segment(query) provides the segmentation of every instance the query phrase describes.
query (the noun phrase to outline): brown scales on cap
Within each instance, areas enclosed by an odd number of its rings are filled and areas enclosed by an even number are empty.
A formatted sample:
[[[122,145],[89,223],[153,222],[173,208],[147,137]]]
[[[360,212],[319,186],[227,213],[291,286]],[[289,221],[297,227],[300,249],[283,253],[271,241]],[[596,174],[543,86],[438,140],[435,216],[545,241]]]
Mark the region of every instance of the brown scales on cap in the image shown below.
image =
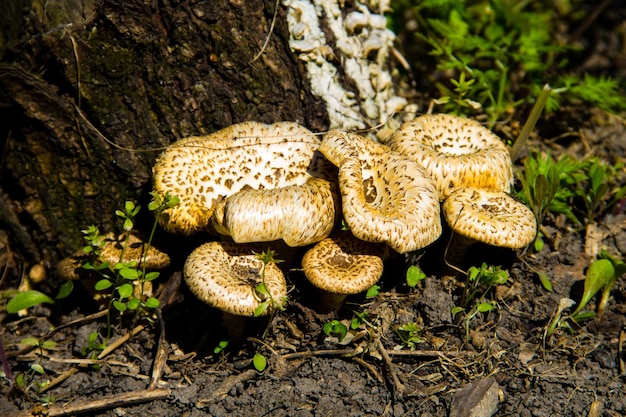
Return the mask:
[[[537,233],[536,220],[532,211],[523,204],[504,192],[471,187],[457,189],[451,193],[441,206],[446,221],[454,232],[465,237],[494,246],[518,249],[528,246],[534,239]]]
[[[205,303],[224,312],[240,316],[253,316],[260,304],[265,301],[265,297],[256,290],[257,285],[262,283],[263,262],[254,253],[260,253],[259,248],[251,245],[237,244],[230,242],[210,242],[200,246],[191,253],[184,266],[184,274],[187,284],[194,295]],[[264,282],[273,299],[278,302],[286,298],[287,290],[285,278],[281,270],[273,263],[267,263],[264,269]]]
[[[513,182],[512,162],[507,148],[500,138],[476,121],[451,115],[436,114],[421,116],[410,122],[404,123],[396,133],[389,140],[390,147],[423,165],[435,181],[442,201],[454,190],[461,187],[483,187],[508,192]]]
[[[219,202],[243,190],[265,190],[314,184],[325,181],[325,191],[318,194],[312,193],[313,188],[304,193],[315,194],[314,201],[306,203],[319,207],[335,207],[334,199],[329,197],[328,189],[335,189],[330,184],[336,182],[336,169],[317,152],[320,141],[311,131],[295,123],[283,122],[270,125],[254,122],[246,122],[231,126],[207,136],[186,138],[176,142],[160,155],[153,169],[153,188],[160,196],[168,192],[180,198],[180,204],[164,211],[159,220],[162,226],[170,232],[188,234],[210,230],[211,217]],[[334,223],[335,211],[327,210],[308,211],[309,220],[301,226],[311,228],[320,223],[324,223],[317,241],[327,236],[328,223]],[[222,233],[247,236],[243,241],[262,241],[262,238],[250,237],[230,227],[228,218],[216,220]],[[275,197],[270,193],[262,195],[270,199]],[[268,208],[267,202],[259,202],[261,206]],[[291,242],[300,245],[311,243],[307,241],[303,243]],[[235,222],[234,228],[240,227],[240,223]],[[330,218],[320,216],[330,214]]]
[[[404,253],[422,248],[435,241],[441,233],[439,196],[434,184],[426,171],[416,162],[381,145],[359,135],[330,130],[325,136],[319,149],[329,160],[339,168],[339,184],[344,218],[353,234],[359,239],[370,242],[383,242],[396,251]]]
[[[319,305],[319,310],[326,312],[331,311],[339,307],[347,295],[360,293],[367,290],[379,280],[383,272],[383,248],[379,245],[362,241],[349,234],[326,238],[304,254],[302,261],[302,268],[307,279],[316,287],[322,290],[324,294]]]

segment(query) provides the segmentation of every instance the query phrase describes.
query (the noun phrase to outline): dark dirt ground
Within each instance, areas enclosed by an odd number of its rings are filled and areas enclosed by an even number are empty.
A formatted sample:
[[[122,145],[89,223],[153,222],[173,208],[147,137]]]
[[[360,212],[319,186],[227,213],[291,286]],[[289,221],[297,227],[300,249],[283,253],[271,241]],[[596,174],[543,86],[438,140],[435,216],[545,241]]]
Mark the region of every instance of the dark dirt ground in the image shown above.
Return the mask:
[[[496,381],[498,389],[497,416],[626,416],[622,341],[626,331],[626,286],[623,279],[616,282],[607,313],[570,333],[558,331],[550,338],[543,337],[547,325],[562,297],[579,300],[585,271],[592,259],[585,254],[586,234],[559,217],[546,220],[547,243],[539,253],[527,252],[521,262],[509,253],[482,247],[473,252],[472,261],[509,259],[510,281],[493,293],[498,308],[472,319],[467,340],[463,327],[453,324],[450,309],[457,304],[464,280],[443,275],[436,260],[441,257],[437,244],[420,259],[429,276],[416,288],[409,288],[404,281],[406,262],[402,256],[387,261],[381,292],[376,298],[352,297],[337,314],[321,315],[315,312],[315,296],[296,269],[288,273],[292,288],[288,308],[276,316],[265,339],[260,338],[266,322],[251,320],[245,341],[233,342],[220,354],[213,354],[214,346],[227,337],[218,313],[196,301],[183,284],[143,329],[100,361],[99,370],[84,365],[82,350],[88,343],[89,333],[106,330],[105,319],[84,320],[98,311],[81,290],[56,305],[32,308],[26,316],[9,315],[0,308],[0,332],[13,374],[27,371],[30,363],[41,363],[46,373],[33,379],[35,384],[50,381],[75,368],[76,372],[46,392],[38,391],[36,384],[26,393],[11,388],[8,379],[0,379],[0,416],[32,415],[27,411],[40,407],[42,415],[75,415],[82,410],[89,416],[449,416],[458,391],[472,383]],[[551,127],[557,133],[572,132],[569,136],[553,140],[542,131],[529,145],[575,156],[596,155],[614,162],[626,157],[626,127],[623,119],[598,111],[568,109],[562,114],[573,122]],[[600,219],[598,245],[619,258],[626,259],[626,216],[623,211]],[[351,320],[357,313],[367,312],[367,322],[354,331],[355,338],[344,344],[326,338],[321,327],[333,318]],[[401,342],[395,329],[409,322],[418,322],[423,342],[411,349],[393,350]],[[6,245],[1,265],[6,264],[6,275],[0,282],[0,289],[17,288],[22,271]],[[28,351],[19,343],[25,337],[56,341],[54,349]],[[155,391],[146,392],[160,352],[164,354],[165,366]],[[251,361],[256,351],[268,358],[268,367],[262,374],[253,369]],[[114,322],[112,342],[127,333],[135,324],[125,321],[121,326]],[[546,273],[553,283],[553,292],[546,291],[531,268]],[[163,276],[174,282],[185,258],[181,256]],[[113,408],[111,403],[124,393],[144,403],[122,402]],[[100,411],[87,409],[87,403],[101,399],[105,405]],[[38,289],[55,295],[55,284],[45,283]]]

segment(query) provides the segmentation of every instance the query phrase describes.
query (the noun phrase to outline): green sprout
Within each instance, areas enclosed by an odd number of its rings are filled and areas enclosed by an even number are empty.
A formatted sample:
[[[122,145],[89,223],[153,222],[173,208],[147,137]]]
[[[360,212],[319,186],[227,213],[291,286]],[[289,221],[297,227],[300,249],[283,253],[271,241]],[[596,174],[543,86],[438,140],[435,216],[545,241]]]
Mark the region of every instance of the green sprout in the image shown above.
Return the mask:
[[[335,319],[329,322],[326,322],[323,326],[323,331],[326,336],[333,338],[337,338],[339,342],[343,341],[348,333],[348,327],[340,321]]]
[[[396,334],[397,334],[401,341],[401,344],[395,347],[394,350],[399,350],[403,348],[403,347],[407,347],[411,350],[415,350],[417,344],[423,343],[425,341],[419,335],[422,329],[416,322],[410,322],[402,325],[395,329]]]
[[[406,274],[406,282],[409,287],[414,288],[422,281],[426,278],[426,275],[418,266],[412,265],[408,267]]]
[[[463,319],[465,320],[465,328],[466,340],[469,336],[469,324],[472,319],[480,313],[485,313],[493,310],[496,305],[494,301],[486,299],[487,294],[494,286],[505,284],[508,280],[509,276],[507,271],[498,266],[490,266],[483,262],[480,268],[476,267],[469,267],[467,274],[467,280],[458,306],[454,307],[451,311],[457,324]]]

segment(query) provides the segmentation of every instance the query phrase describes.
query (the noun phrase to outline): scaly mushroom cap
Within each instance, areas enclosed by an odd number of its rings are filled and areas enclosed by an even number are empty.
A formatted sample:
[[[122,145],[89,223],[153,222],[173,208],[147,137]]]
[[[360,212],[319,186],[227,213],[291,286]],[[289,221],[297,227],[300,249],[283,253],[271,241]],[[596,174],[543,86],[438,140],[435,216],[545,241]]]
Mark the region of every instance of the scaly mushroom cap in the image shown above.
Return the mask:
[[[432,180],[422,166],[416,162],[379,144],[356,134],[346,133],[338,131],[330,131],[325,136],[319,149],[329,160],[339,168],[339,184],[344,218],[354,236],[362,240],[372,242],[385,242],[394,250],[404,253],[422,248],[435,241],[441,233],[439,196]]]
[[[230,242],[211,242],[202,245],[194,250],[187,259],[184,268],[185,279],[192,293],[203,302],[213,307],[234,315],[243,316],[253,316],[255,311],[260,304],[265,301],[265,297],[256,290],[257,286],[262,283],[263,262],[252,252],[261,253],[257,246],[237,244]],[[287,295],[287,289],[285,277],[275,263],[270,263],[265,266],[264,275],[264,282],[273,299],[278,302],[284,299]]]
[[[158,270],[166,268],[170,263],[170,256],[151,245],[148,248],[148,244],[140,236],[132,231],[122,260],[122,251],[124,247],[126,238],[126,234],[117,235],[111,231],[103,239],[104,245],[101,249],[99,260],[102,262],[108,262],[111,267],[120,261],[127,262],[135,261],[138,267],[144,267],[148,270]],[[65,279],[72,280],[78,280],[87,276],[90,272],[82,268],[85,262],[91,259],[82,249],[58,262],[56,270],[59,276]]]
[[[226,198],[218,203],[212,217],[214,230],[222,234],[231,236],[237,243],[264,242],[282,239],[289,246],[303,246],[318,242],[330,234],[338,217],[339,199],[336,184],[320,178],[311,178],[304,184],[266,190],[242,190]]]
[[[213,211],[219,201],[242,190],[251,189],[263,190],[305,184],[313,177],[335,182],[336,170],[317,151],[320,141],[311,131],[295,123],[283,122],[270,125],[254,122],[246,122],[231,126],[207,136],[182,139],[173,144],[160,155],[153,169],[153,190],[162,196],[167,192],[178,197],[181,202],[176,206],[165,210],[159,220],[164,229],[174,233],[191,234],[201,231],[207,231]]]
[[[323,240],[306,252],[302,259],[302,268],[307,279],[316,287],[329,293],[340,294],[357,294],[367,290],[379,280],[383,272],[383,249],[378,245],[360,240],[351,235],[344,235],[336,237],[330,237]]]
[[[522,203],[505,193],[500,191],[488,190],[476,187],[467,187],[454,190],[443,203],[442,208],[445,220],[454,232],[468,238],[494,246],[518,249],[525,247],[533,241],[537,233],[536,220],[532,211]]]
[[[441,114],[421,116],[410,122],[404,123],[389,140],[389,146],[394,150],[403,154],[424,166],[436,183],[442,201],[454,190],[461,187],[483,187],[508,192],[513,182],[512,163],[508,149],[499,137],[476,121],[451,115]]]

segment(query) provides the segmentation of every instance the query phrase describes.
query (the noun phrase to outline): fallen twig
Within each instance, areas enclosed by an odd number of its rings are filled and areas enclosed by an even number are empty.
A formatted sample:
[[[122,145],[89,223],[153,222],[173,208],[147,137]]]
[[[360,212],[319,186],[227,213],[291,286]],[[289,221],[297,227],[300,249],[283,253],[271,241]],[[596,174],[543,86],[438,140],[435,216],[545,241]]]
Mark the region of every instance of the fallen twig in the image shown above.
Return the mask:
[[[41,406],[37,406],[30,410],[21,411],[16,417],[27,417],[44,415],[50,417],[56,417],[87,413],[91,413],[98,411],[133,405],[165,398],[169,396],[170,391],[166,389],[151,389],[147,390],[135,391],[112,395],[102,399],[86,401],[74,401],[70,403],[50,405],[45,407]]]

